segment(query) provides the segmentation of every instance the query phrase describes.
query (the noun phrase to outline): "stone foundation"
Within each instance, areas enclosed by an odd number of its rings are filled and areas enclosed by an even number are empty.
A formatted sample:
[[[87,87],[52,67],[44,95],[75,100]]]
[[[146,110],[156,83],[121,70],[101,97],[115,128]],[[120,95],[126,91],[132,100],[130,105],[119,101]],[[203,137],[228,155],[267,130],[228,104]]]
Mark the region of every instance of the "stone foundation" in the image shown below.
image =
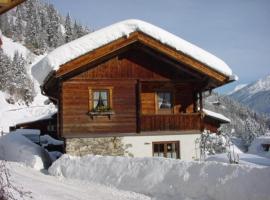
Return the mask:
[[[128,155],[129,156],[134,156],[127,151],[127,149],[132,146],[127,144],[125,146],[123,142],[121,137],[104,137],[102,138],[78,138],[66,139],[66,153],[72,155],[79,156],[83,156],[89,154],[97,155],[110,156],[124,156]]]

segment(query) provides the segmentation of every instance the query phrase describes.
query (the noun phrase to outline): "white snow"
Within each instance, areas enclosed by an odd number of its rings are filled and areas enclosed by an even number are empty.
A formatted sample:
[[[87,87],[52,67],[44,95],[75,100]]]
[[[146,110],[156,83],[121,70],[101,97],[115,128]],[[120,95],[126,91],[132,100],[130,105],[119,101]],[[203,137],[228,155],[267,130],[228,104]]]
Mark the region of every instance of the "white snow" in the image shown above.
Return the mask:
[[[248,85],[249,84],[240,84],[236,86],[233,90],[233,91],[230,92],[226,95],[230,95],[242,89]]]
[[[265,144],[266,144],[270,145],[270,135],[263,135],[265,136],[260,136],[254,139],[249,147],[248,152],[248,153],[253,154],[254,154],[266,157],[270,159],[270,149],[267,151],[264,150],[262,145]]]
[[[17,162],[22,163],[37,170],[40,170],[46,168],[50,165],[50,160],[49,156],[45,150],[43,148],[32,142],[22,135],[17,133],[10,133],[0,137],[0,160],[4,160]]]
[[[3,52],[11,58],[13,58],[14,55],[17,50],[25,59],[29,57],[33,57],[34,55],[33,53],[21,44],[17,42],[15,42],[11,39],[3,35],[1,36],[3,44],[1,48],[2,48]]]
[[[100,47],[116,40],[122,37],[129,37],[130,34],[136,31],[140,31],[169,46],[205,64],[211,68],[218,71],[223,74],[233,79],[237,78],[232,74],[232,71],[228,65],[223,61],[215,56],[204,50],[184,40],[179,37],[149,23],[139,20],[132,19],[130,20],[122,21],[99,30],[84,36],[78,39],[59,47],[50,53],[43,59],[35,65],[32,69],[32,74],[38,81],[42,85],[44,81],[50,72],[58,70],[62,65],[78,57],[94,50]]]
[[[261,166],[270,166],[270,159],[267,159],[267,158],[252,154],[243,153],[239,153],[235,152],[235,157],[238,157],[239,155],[239,163],[242,164],[248,165]],[[229,163],[228,154],[226,153],[221,153],[223,154],[218,154],[212,155],[206,158],[206,161],[215,161],[225,163]]]
[[[42,144],[43,147],[50,145],[63,145],[64,143],[63,141],[57,140],[48,135],[42,135],[41,137],[40,135],[40,140]]]
[[[55,106],[51,103],[49,105],[45,105],[44,103],[48,98],[44,96],[39,93],[35,98],[33,103],[31,105],[27,106],[23,104],[20,105],[19,103],[14,104],[10,104],[6,102],[7,95],[4,93],[0,91],[0,133],[1,131],[5,132],[9,132],[9,127],[17,124],[31,121],[35,121],[40,119],[47,118],[53,115],[56,111],[56,110]]]
[[[27,197],[23,199],[19,195],[14,192],[12,193],[15,195],[15,199],[20,200],[150,200],[151,198],[144,195],[132,192],[126,191],[122,191],[115,188],[110,187],[94,183],[86,182],[75,180],[67,179],[63,178],[59,179],[56,177],[46,175],[40,172],[27,167],[21,166],[15,163],[7,163],[10,171],[12,183],[13,183],[24,191],[30,191],[32,198]]]
[[[212,117],[223,121],[226,122],[230,123],[232,121],[230,119],[219,113],[216,113],[216,112],[205,109],[203,109],[203,112],[207,115]]]
[[[117,157],[88,156],[82,157],[73,157],[64,155],[54,163],[49,169],[49,173],[56,176],[109,185],[120,189],[132,191],[148,195],[156,199],[166,199],[177,200],[182,199],[205,200],[211,199],[216,200],[220,200],[235,199],[240,200],[269,199],[270,193],[269,187],[270,183],[270,167],[259,168],[243,165],[232,165],[215,162],[190,162],[172,159],[156,158],[139,158]]]

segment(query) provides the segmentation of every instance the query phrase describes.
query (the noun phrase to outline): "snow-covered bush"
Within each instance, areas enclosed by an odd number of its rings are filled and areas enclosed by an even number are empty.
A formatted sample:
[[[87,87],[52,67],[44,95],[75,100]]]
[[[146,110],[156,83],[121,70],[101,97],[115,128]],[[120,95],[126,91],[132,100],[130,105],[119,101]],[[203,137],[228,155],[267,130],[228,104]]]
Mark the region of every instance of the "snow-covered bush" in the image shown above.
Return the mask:
[[[196,142],[199,144],[200,150],[201,159],[204,160],[207,155],[213,155],[217,153],[222,153],[226,152],[230,144],[230,140],[228,136],[224,134],[218,134],[209,132],[211,131],[206,130],[202,133],[200,138],[198,138]]]

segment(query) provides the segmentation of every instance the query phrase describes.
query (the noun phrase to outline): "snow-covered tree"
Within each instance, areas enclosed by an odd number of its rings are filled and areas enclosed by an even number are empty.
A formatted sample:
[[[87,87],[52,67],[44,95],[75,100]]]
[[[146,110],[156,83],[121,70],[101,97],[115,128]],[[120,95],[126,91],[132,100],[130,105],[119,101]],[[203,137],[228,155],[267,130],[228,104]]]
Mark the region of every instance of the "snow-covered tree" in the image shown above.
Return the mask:
[[[67,43],[73,40],[73,30],[71,18],[69,13],[68,13],[65,20],[65,27],[64,25],[65,29],[65,43]]]
[[[50,4],[47,11],[48,11],[48,16],[50,20],[49,24],[47,28],[48,39],[48,43],[49,47],[51,47],[55,48],[60,45],[63,44],[63,36],[60,29],[60,17],[55,9],[53,5]]]
[[[7,88],[5,88],[7,84],[8,80],[9,79],[7,75],[9,70],[10,70],[11,62],[11,61],[8,56],[4,54],[2,50],[0,48],[0,90],[4,90]]]

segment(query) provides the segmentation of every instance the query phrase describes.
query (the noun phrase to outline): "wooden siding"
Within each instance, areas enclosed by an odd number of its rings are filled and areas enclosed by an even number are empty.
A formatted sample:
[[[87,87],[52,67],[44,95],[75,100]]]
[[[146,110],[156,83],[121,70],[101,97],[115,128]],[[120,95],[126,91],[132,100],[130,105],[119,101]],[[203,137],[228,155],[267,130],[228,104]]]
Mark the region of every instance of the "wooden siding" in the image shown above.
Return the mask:
[[[142,119],[141,128],[142,131],[153,131],[172,130],[200,130],[201,128],[201,115],[199,114],[172,114],[170,115],[142,115]]]
[[[196,90],[196,85],[188,81],[198,81],[185,72],[180,71],[175,69],[175,66],[171,66],[164,62],[144,52],[139,51],[136,49],[131,49],[126,52],[122,53],[94,66],[86,66],[86,70],[82,72],[63,79],[60,97],[60,113],[61,120],[58,121],[61,125],[60,131],[63,137],[87,136],[92,134],[123,133],[132,133],[143,131],[140,126],[145,126],[143,114],[156,114],[156,104],[155,95],[158,90],[167,89],[174,92],[174,103],[173,114],[186,113],[192,113],[195,105],[193,96]],[[89,89],[103,89],[108,87],[112,88],[112,95],[111,106],[115,114],[108,116],[89,116],[88,112],[92,109],[89,103]],[[193,114],[191,118],[182,118],[177,114],[171,123],[172,130],[181,130],[182,127],[192,130],[197,129],[197,126],[177,124],[186,120],[193,120]]]
[[[172,113],[176,114],[183,113],[192,113],[194,112],[195,102],[194,96],[195,92],[192,87],[191,84],[186,83],[182,83],[180,84],[176,82],[177,83],[169,82],[143,82],[142,85],[141,99],[142,109],[142,114],[158,114],[157,107],[157,96],[156,96],[158,91],[164,91],[171,92],[172,94],[172,105],[173,103]]]
[[[63,83],[63,123],[63,136],[68,135],[72,135],[76,138],[76,134],[106,133],[115,133],[136,132],[136,111],[135,92],[136,82],[134,81],[109,80],[105,81],[71,81]],[[88,115],[89,109],[89,92],[88,88],[92,86],[96,88],[100,87],[100,88],[109,86],[113,88],[113,99],[112,99],[115,115],[112,115],[110,119],[108,116],[97,116],[91,117]]]

